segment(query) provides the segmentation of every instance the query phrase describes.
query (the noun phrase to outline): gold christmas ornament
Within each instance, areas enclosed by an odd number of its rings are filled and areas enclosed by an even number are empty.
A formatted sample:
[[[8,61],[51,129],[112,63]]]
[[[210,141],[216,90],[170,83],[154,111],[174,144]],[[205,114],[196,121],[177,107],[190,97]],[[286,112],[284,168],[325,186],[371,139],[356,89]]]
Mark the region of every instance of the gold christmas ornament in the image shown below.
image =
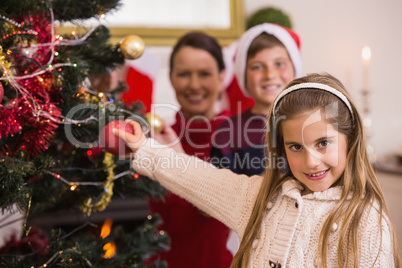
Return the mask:
[[[163,129],[163,121],[160,117],[156,115],[151,113],[148,113],[144,116],[146,116],[146,120],[147,120],[150,126],[154,131],[156,133],[160,133]]]
[[[125,58],[128,59],[133,60],[131,59],[136,59],[142,56],[143,53],[145,48],[145,44],[144,42],[139,36],[135,35],[129,35],[121,40],[120,44],[120,48]]]

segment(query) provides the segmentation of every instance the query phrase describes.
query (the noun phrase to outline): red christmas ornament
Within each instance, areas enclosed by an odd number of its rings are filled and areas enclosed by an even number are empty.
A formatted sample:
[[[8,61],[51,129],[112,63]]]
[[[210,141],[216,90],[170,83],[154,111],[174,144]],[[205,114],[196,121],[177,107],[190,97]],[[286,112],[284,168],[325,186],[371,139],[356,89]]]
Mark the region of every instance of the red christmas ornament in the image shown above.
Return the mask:
[[[122,130],[131,134],[135,133],[131,125],[125,122],[120,120],[109,122],[102,131],[100,137],[100,146],[104,148],[108,152],[113,154],[117,156],[122,156],[126,155],[131,152],[131,149],[127,146],[123,140],[113,134],[113,129],[117,129]]]

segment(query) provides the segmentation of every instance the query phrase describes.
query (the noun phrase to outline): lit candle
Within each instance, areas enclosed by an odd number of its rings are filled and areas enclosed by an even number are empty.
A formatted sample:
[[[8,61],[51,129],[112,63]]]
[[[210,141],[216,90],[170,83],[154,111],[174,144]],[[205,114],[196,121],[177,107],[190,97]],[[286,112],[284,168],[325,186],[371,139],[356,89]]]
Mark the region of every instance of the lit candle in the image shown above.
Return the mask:
[[[371,56],[371,50],[369,46],[365,46],[362,50],[363,68],[363,90],[365,91],[369,91],[369,68]]]

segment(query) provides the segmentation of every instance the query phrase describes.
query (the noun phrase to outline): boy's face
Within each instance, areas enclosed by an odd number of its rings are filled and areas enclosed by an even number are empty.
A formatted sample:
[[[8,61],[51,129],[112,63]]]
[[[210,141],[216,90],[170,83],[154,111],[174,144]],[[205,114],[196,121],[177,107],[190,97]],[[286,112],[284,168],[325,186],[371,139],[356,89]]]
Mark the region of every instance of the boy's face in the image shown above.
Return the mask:
[[[293,118],[285,120],[281,122],[285,150],[290,169],[297,180],[301,182],[305,187],[303,194],[307,194],[313,192],[326,190],[339,180],[344,171],[346,165],[347,151],[347,139],[346,135],[338,131],[320,114],[320,110],[305,113]]]
[[[246,73],[246,87],[250,94],[254,98],[257,107],[260,106],[269,108],[270,105],[285,86],[295,78],[295,74],[293,65],[285,48],[280,46],[270,48],[266,48],[260,51],[253,57],[247,60]]]

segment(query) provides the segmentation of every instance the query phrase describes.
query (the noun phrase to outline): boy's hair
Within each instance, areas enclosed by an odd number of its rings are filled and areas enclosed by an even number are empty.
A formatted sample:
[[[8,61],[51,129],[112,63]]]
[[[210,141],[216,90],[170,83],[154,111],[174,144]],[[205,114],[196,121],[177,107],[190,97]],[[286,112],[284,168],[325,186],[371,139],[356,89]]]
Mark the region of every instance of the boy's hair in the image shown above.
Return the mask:
[[[174,58],[181,48],[186,47],[190,47],[204,50],[210,54],[216,61],[220,72],[225,69],[225,66],[223,56],[222,49],[217,40],[213,37],[209,35],[202,32],[194,31],[188,33],[181,37],[173,48],[173,50],[170,56],[170,73],[174,67],[173,64]]]
[[[347,163],[344,171],[338,182],[342,187],[342,193],[339,202],[326,219],[322,228],[319,240],[318,257],[319,267],[327,267],[327,257],[329,237],[334,223],[341,223],[338,244],[338,264],[341,268],[345,259],[351,261],[355,268],[359,266],[358,260],[359,246],[357,229],[365,212],[374,205],[378,205],[379,213],[379,227],[385,218],[390,218],[386,206],[384,197],[373,170],[371,166],[367,152],[363,124],[358,112],[341,82],[329,74],[311,74],[291,82],[288,87],[302,83],[319,83],[327,85],[341,92],[350,101],[353,117],[353,121],[348,106],[334,95],[325,91],[312,88],[298,90],[284,96],[279,102],[275,111],[271,110],[268,116],[268,122],[270,130],[267,134],[268,155],[286,158],[281,127],[281,122],[298,114],[319,108],[332,107],[338,107],[334,117],[328,121],[340,132],[347,136],[348,144]],[[260,230],[264,212],[268,203],[281,187],[285,181],[294,177],[290,169],[284,174],[272,164],[276,160],[267,158],[271,163],[266,163],[267,169],[242,241],[239,250],[234,259],[232,267],[245,267],[249,259],[252,243],[256,238]],[[399,254],[395,232],[391,230],[393,236],[394,258],[396,267],[400,266]],[[345,243],[350,251],[344,256]],[[276,123],[273,118],[284,119]]]
[[[247,52],[247,57],[248,59],[253,57],[259,52],[267,48],[271,48],[279,46],[282,47],[286,49],[284,45],[274,36],[270,34],[264,32],[257,36],[251,43]]]

